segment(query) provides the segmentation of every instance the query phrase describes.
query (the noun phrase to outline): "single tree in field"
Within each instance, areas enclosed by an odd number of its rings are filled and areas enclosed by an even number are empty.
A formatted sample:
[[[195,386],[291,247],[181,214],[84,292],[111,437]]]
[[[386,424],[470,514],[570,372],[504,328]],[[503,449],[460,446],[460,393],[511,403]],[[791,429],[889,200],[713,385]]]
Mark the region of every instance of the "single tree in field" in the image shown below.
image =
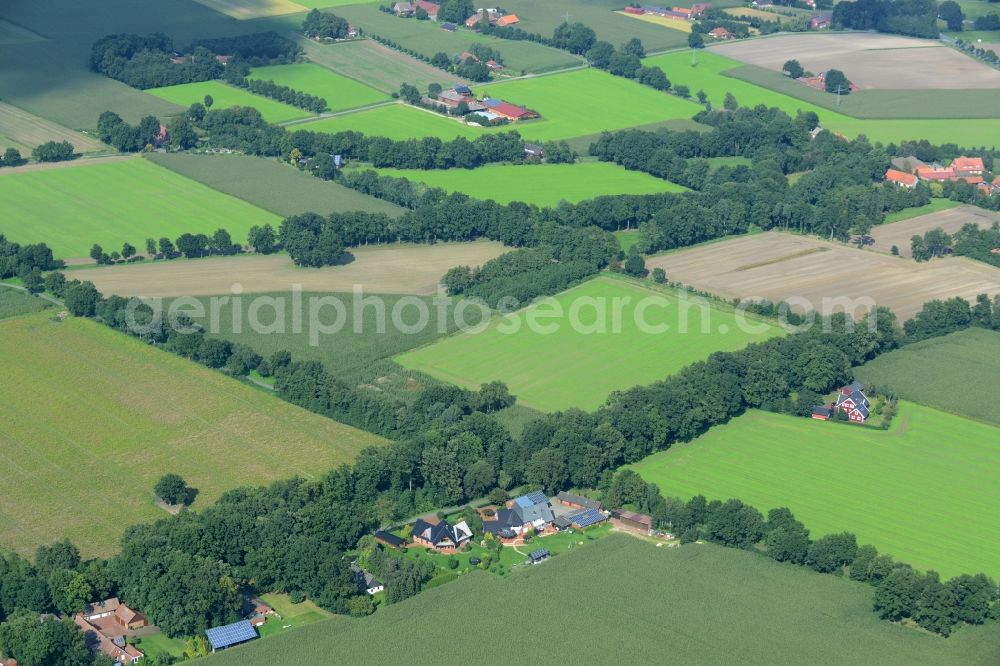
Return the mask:
[[[652,274],[652,278],[654,282],[661,284],[667,283],[667,275],[664,269],[659,267],[653,269]]]
[[[699,33],[693,32],[689,34],[688,39],[687,39],[689,47],[695,49],[699,49],[704,47],[704,41],[703,36]]]
[[[210,109],[214,103],[214,98],[210,95],[205,95],[203,99],[203,104],[206,109]]]
[[[154,256],[157,252],[156,241],[152,238],[147,238],[145,242],[147,256],[150,257]]]
[[[121,256],[126,260],[130,258],[136,254],[136,248],[131,244],[126,242],[123,245],[121,252]]]
[[[98,244],[94,244],[91,249],[89,253],[89,257],[100,263],[101,259],[103,255],[103,248]]]
[[[953,0],[946,0],[939,5],[938,12],[938,17],[946,23],[948,31],[963,31],[963,22],[965,17],[959,4]]]
[[[3,156],[2,162],[4,166],[18,166],[22,161],[22,157],[19,151],[16,148],[8,147]]]
[[[800,63],[795,59],[790,59],[784,63],[782,71],[787,74],[790,78],[797,79],[803,76],[804,70]]]
[[[826,72],[824,79],[825,90],[830,93],[843,94],[850,94],[850,82],[841,70],[831,69]]]
[[[699,103],[703,104],[705,103],[707,99],[707,95],[704,90],[698,90],[696,94],[697,100],[698,98]]]
[[[161,500],[170,505],[189,504],[189,500],[191,493],[186,483],[182,477],[173,473],[169,473],[160,478],[154,487],[154,492]]]
[[[738,109],[738,102],[733,93],[727,92],[725,96],[723,105],[726,110],[730,111],[734,111]]]

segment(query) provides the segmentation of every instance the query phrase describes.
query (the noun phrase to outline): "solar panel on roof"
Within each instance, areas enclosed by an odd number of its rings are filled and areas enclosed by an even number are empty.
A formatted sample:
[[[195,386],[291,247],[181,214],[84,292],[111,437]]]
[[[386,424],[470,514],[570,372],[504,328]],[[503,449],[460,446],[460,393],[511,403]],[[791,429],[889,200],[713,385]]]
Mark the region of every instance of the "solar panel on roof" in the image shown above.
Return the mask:
[[[607,517],[602,513],[594,509],[584,509],[570,515],[569,518],[572,522],[582,528],[604,521]]]
[[[244,620],[239,622],[225,626],[217,627],[206,630],[206,636],[213,649],[220,649],[257,638],[257,632],[248,620]]]
[[[522,496],[530,501],[532,505],[546,503],[548,499],[545,494],[541,491],[535,491]]]

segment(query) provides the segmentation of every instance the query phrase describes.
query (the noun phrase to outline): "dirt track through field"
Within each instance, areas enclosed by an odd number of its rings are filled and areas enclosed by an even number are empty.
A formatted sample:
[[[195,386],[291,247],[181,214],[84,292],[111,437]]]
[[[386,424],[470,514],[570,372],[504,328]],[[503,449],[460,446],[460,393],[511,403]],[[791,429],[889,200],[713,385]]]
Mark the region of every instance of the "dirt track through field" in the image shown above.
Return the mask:
[[[789,300],[796,312],[814,309],[824,313],[847,310],[859,318],[864,312],[864,300],[893,309],[901,321],[913,316],[927,301],[957,296],[973,301],[979,293],[1000,294],[1000,269],[964,258],[947,258],[919,264],[911,260],[879,254],[813,238],[778,232],[742,237],[658,256],[647,261],[647,268],[664,267],[671,282],[679,282],[724,298],[768,299],[774,302]]]
[[[1000,71],[990,67],[934,40],[925,40],[871,33],[832,33],[781,35],[760,39],[735,41],[712,47],[713,52],[750,64],[777,71],[790,59],[797,59],[806,70],[819,73],[831,68],[839,69],[854,83],[862,89],[986,89],[1000,87]]]
[[[1000,214],[972,206],[965,205],[920,216],[906,220],[874,227],[870,234],[875,241],[874,245],[868,248],[881,252],[890,253],[892,246],[896,245],[903,257],[911,258],[911,236],[922,235],[933,229],[940,228],[951,235],[967,224],[975,224],[982,228],[988,228],[995,222],[1000,222]]]
[[[222,295],[232,293],[233,285],[240,284],[243,293],[290,291],[294,285],[301,285],[303,291],[350,292],[359,284],[366,293],[380,293],[426,295],[436,293],[440,280],[448,269],[458,265],[478,265],[507,251],[503,244],[481,241],[470,243],[444,243],[427,246],[406,246],[386,245],[352,249],[355,260],[347,265],[315,269],[296,267],[287,254],[264,255],[151,262],[69,271],[69,278],[92,281],[104,295],[161,297]]]

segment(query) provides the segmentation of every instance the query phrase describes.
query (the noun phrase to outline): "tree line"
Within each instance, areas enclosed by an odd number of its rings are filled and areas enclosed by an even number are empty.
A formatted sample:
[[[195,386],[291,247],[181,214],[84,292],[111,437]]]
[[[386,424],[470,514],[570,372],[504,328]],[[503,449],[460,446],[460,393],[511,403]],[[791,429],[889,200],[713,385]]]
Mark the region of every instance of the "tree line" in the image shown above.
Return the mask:
[[[849,532],[829,534],[813,539],[808,528],[786,507],[771,508],[766,516],[758,509],[737,499],[707,501],[701,494],[685,502],[675,497],[663,497],[655,483],[646,484],[633,470],[621,470],[603,486],[606,506],[631,508],[650,513],[657,529],[671,529],[683,544],[703,539],[728,547],[761,551],[774,560],[806,567],[820,573],[837,575],[868,584],[875,588],[873,609],[883,620],[898,621],[908,618],[927,630],[947,637],[961,623],[979,625],[996,616],[997,602],[1000,597],[996,582],[984,574],[963,574],[943,582],[935,570],[922,573],[867,544],[859,545],[855,535]]]
[[[832,22],[835,29],[874,30],[885,33],[899,34],[932,39],[937,39],[940,33],[937,26],[938,6],[936,0],[858,0],[838,2],[833,9]]]
[[[995,222],[988,228],[981,228],[974,223],[967,224],[953,234],[949,234],[940,228],[929,230],[923,235],[914,235],[911,239],[911,253],[914,259],[919,262],[949,254],[968,257],[1000,267],[1000,253],[995,252],[1000,246],[1000,223]]]

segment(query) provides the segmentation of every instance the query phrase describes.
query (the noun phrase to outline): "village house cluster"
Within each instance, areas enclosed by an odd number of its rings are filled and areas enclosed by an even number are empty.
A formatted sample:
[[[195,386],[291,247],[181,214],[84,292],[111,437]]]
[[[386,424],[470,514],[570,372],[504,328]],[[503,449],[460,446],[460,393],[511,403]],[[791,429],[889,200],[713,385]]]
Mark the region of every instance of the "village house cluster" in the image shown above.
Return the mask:
[[[982,158],[961,156],[954,158],[947,167],[937,163],[928,164],[913,156],[907,157],[897,157],[892,160],[892,167],[888,169],[885,175],[885,181],[910,189],[914,188],[919,181],[932,182],[950,182],[963,181],[976,186],[978,190],[985,194],[1000,194],[1000,174],[990,182],[985,179],[988,175]]]
[[[689,21],[695,20],[703,15],[706,11],[713,6],[709,3],[695,3],[690,8],[682,7],[666,7],[647,5],[625,7],[625,13],[635,15],[650,15]]]
[[[459,115],[476,114],[490,121],[505,120],[510,122],[538,118],[539,114],[524,107],[515,105],[500,99],[486,96],[478,100],[467,85],[457,85],[449,89],[443,90],[434,98],[427,96],[421,97],[421,102],[425,105],[438,107]]]
[[[516,14],[506,14],[499,8],[479,8],[465,20],[465,26],[471,29],[478,29],[485,15],[487,22],[500,27],[517,25],[520,21]],[[417,0],[413,2],[396,2],[391,8],[391,12],[398,17],[409,18],[415,16],[418,10],[422,10],[430,20],[438,21],[440,4],[426,0]],[[450,22],[444,22],[441,27],[452,32],[457,28],[457,24]]]

